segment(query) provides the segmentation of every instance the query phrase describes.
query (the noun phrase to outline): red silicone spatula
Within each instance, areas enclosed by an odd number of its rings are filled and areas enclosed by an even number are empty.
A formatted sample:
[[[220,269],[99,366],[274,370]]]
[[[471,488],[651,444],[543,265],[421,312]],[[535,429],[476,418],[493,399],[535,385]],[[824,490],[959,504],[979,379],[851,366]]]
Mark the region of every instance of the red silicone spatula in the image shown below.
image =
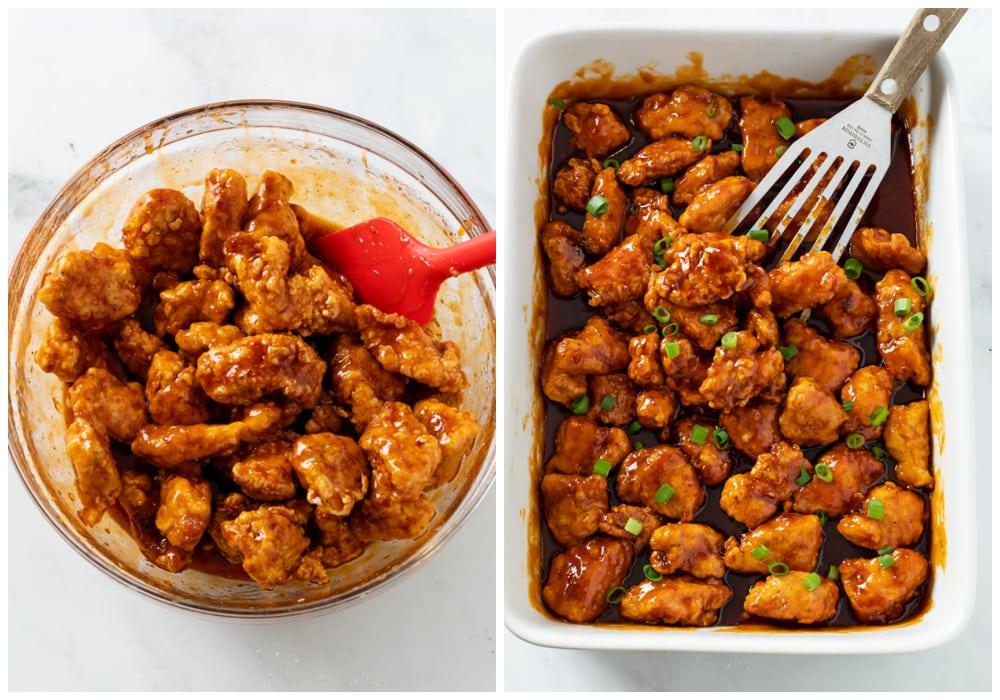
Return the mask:
[[[387,218],[376,218],[310,239],[309,248],[320,258],[347,277],[353,285],[358,300],[387,312],[399,313],[422,325],[431,320],[438,291],[442,283],[450,277],[496,263],[495,230],[450,247],[432,248],[416,240],[397,224]]]

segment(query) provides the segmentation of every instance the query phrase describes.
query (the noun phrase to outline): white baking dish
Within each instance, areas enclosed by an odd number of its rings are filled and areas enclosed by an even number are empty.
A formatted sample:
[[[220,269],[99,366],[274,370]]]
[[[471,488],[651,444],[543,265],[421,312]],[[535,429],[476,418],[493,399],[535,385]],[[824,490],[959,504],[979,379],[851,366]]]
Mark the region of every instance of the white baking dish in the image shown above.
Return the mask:
[[[854,55],[871,56],[873,68],[886,57],[896,38],[883,34],[836,35],[787,31],[763,34],[673,32],[649,29],[609,29],[551,34],[532,42],[517,57],[508,88],[507,176],[505,185],[503,266],[503,438],[505,622],[510,631],[527,641],[552,647],[782,653],[881,653],[917,651],[936,646],[954,637],[970,618],[975,594],[974,461],[971,430],[970,311],[965,279],[967,264],[962,192],[950,69],[939,55],[912,91],[918,119],[912,130],[913,159],[918,173],[918,224],[935,293],[930,319],[935,379],[928,395],[932,403],[933,459],[936,483],[931,521],[933,578],[926,612],[901,624],[869,628],[753,631],[730,627],[691,629],[622,624],[612,626],[568,624],[548,614],[541,601],[540,517],[535,493],[542,462],[543,401],[536,380],[544,339],[544,270],[535,237],[541,212],[540,195],[546,181],[547,154],[541,151],[546,101],[557,85],[572,85],[588,79],[598,88],[613,79],[658,75],[700,78],[727,84],[764,72],[815,83],[831,77],[835,69],[865,64],[846,60]],[[874,73],[861,70],[850,87],[862,88]]]

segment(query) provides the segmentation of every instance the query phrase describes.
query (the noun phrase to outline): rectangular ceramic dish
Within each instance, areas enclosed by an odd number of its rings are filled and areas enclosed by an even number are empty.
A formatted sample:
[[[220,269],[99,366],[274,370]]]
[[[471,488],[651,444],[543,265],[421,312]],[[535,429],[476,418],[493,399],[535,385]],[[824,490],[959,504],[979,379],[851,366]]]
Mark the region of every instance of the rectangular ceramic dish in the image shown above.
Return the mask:
[[[797,33],[676,33],[648,29],[610,30],[549,34],[526,47],[517,58],[509,83],[507,167],[503,279],[505,396],[502,478],[504,483],[505,618],[508,628],[522,639],[548,647],[786,653],[884,653],[922,650],[941,644],[957,634],[972,613],[975,581],[973,513],[974,463],[969,409],[971,402],[969,303],[965,279],[967,264],[962,195],[950,69],[939,55],[915,86],[908,104],[915,118],[911,131],[921,245],[928,255],[928,278],[936,289],[930,320],[934,381],[928,393],[932,408],[932,456],[936,485],[932,501],[932,582],[925,612],[902,623],[880,627],[753,631],[733,627],[687,628],[653,627],[635,624],[587,625],[564,623],[547,612],[541,601],[540,511],[536,491],[543,458],[543,400],[536,380],[544,341],[545,273],[535,236],[543,217],[548,154],[541,145],[554,117],[545,118],[547,100],[555,89],[570,96],[586,82],[587,90],[608,91],[621,79],[650,93],[658,80],[700,81],[723,86],[752,83],[754,78],[778,76],[817,84],[830,79],[860,93],[893,46],[896,37],[884,35]]]

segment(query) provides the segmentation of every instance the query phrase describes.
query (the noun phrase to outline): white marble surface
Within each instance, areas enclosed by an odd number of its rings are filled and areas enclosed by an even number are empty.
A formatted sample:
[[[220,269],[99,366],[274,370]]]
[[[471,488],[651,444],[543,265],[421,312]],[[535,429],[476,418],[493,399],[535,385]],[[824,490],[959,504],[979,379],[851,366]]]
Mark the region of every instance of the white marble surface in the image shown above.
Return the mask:
[[[495,220],[495,13],[491,11],[59,11],[9,13],[8,265],[35,219],[58,189],[88,158],[123,134],[161,116],[199,104],[238,98],[273,98],[322,104],[364,116],[410,139],[440,162],[466,189],[490,221]],[[175,611],[124,589],[84,561],[45,523],[8,466],[8,689],[13,690],[489,690],[496,682],[495,550],[496,512],[494,491],[442,550],[411,577],[361,605],[340,613],[303,621],[258,625],[223,622]]]
[[[795,691],[800,690],[988,690],[991,686],[991,559],[992,508],[991,503],[991,399],[988,381],[975,386],[975,403],[970,412],[976,422],[978,473],[976,510],[980,567],[973,620],[956,640],[935,650],[905,655],[825,657],[727,654],[604,652],[550,649],[528,644],[505,630],[503,645],[503,683],[506,690],[715,690]],[[981,321],[973,330],[973,376],[990,377],[991,318],[991,159],[982,155],[991,152],[991,10],[970,10],[943,48],[956,73],[970,261],[968,278],[972,305]],[[734,10],[705,7],[697,10],[641,10],[641,16],[652,25],[683,29],[707,29],[721,22],[730,28],[812,27],[848,31],[855,27],[899,32],[909,21],[912,10]],[[503,18],[505,67],[508,75],[517,50],[537,34],[560,29],[613,26],[625,15],[594,10],[555,11],[506,11]]]

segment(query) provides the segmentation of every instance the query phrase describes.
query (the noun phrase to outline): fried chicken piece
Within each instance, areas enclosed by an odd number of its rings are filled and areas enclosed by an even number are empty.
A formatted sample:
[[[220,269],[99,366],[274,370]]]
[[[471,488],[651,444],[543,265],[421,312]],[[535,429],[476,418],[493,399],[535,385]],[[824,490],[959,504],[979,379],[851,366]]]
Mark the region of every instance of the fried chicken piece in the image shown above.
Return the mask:
[[[675,422],[676,445],[686,455],[706,486],[713,486],[721,483],[729,477],[732,471],[734,461],[728,450],[720,449],[715,443],[712,434],[714,426],[706,425],[705,421],[700,421],[693,417],[688,417]],[[696,442],[696,431],[703,431],[701,442]]]
[[[160,483],[160,498],[155,517],[155,525],[171,545],[179,549],[191,552],[202,538],[210,522],[212,491],[209,482],[196,477],[189,477],[175,474],[167,477]]]
[[[793,497],[793,510],[802,513],[815,513],[821,511],[832,517],[838,517],[860,508],[864,498],[864,494],[876,481],[884,475],[884,465],[866,449],[851,449],[841,443],[821,455],[816,463],[826,465],[833,477],[829,484],[815,477],[802,487]]]
[[[785,387],[784,362],[780,353],[774,348],[760,349],[760,343],[747,331],[737,331],[736,346],[729,350],[721,345],[716,348],[713,360],[699,389],[711,408],[726,411],[745,405],[753,398],[759,396],[767,400],[777,398]]]
[[[851,407],[847,414],[847,420],[841,428],[841,434],[859,433],[867,440],[880,438],[883,432],[884,423],[872,424],[872,419],[878,409],[888,409],[892,402],[892,397],[895,386],[891,375],[884,367],[869,365],[859,369],[850,376],[841,389],[840,396],[843,403],[850,402]]]
[[[655,242],[665,238],[676,239],[687,233],[673,217],[671,210],[669,197],[656,189],[644,187],[638,187],[631,192],[631,203],[628,209],[625,220],[625,235],[638,235],[647,240]]]
[[[52,269],[44,275],[37,297],[53,315],[66,319],[76,326],[84,329],[101,328],[123,319],[135,312],[141,301],[141,288],[128,258],[120,252],[109,249],[108,254],[102,255],[92,251],[72,251],[59,258]]]
[[[180,331],[175,335],[174,340],[182,357],[191,362],[195,362],[201,354],[217,347],[227,345],[243,338],[245,334],[235,325],[222,325],[212,322],[192,322],[188,327]]]
[[[160,188],[151,190],[140,197],[131,209],[122,230],[122,238],[126,252],[132,260],[146,265],[152,270],[168,270],[187,275],[198,262],[198,249],[202,226],[200,216],[194,204],[181,192],[173,189]]]
[[[596,308],[597,313],[617,327],[627,332],[634,334],[641,333],[656,321],[646,308],[641,300],[636,299],[624,302],[610,304]]]
[[[295,514],[287,506],[267,505],[240,513],[235,519],[223,522],[220,527],[223,537],[228,545],[240,551],[242,555],[242,565],[247,574],[266,590],[294,581],[300,560],[310,543],[301,526],[295,523]]]
[[[732,596],[732,591],[724,582],[716,579],[698,579],[683,575],[674,575],[656,582],[646,581],[629,588],[619,606],[619,614],[626,619],[647,623],[705,627],[715,624],[720,609]]]
[[[900,269],[912,276],[920,274],[926,267],[927,262],[926,257],[921,251],[911,245],[905,235],[898,233],[891,233],[885,229],[877,227],[861,227],[852,236],[850,247],[850,255],[857,259],[867,268],[880,272],[886,272],[893,269]]]
[[[320,403],[312,409],[303,427],[303,433],[308,434],[327,432],[342,434],[346,431],[345,427],[350,417],[350,412],[338,405],[327,402],[328,397],[325,391]]]
[[[835,296],[847,279],[843,269],[836,264],[831,254],[825,251],[807,253],[797,260],[782,263],[768,273],[770,280],[770,288],[772,299],[771,310],[778,318],[786,318],[804,309],[819,306],[828,302]]]
[[[602,256],[606,254],[619,242],[627,208],[627,198],[616,178],[615,168],[607,167],[598,172],[591,194],[593,198],[600,197],[608,203],[604,212],[596,214],[588,210],[582,227],[581,238],[582,244],[591,255]]]
[[[696,523],[669,523],[656,529],[650,541],[650,564],[659,574],[668,575],[681,571],[700,579],[710,578],[721,579],[727,571],[722,556],[724,536],[708,525]]]
[[[100,522],[105,512],[118,498],[121,492],[121,482],[118,467],[110,448],[110,441],[105,428],[100,424],[95,425],[84,417],[77,417],[72,420],[65,433],[65,444],[68,456],[74,468],[76,489],[82,505],[78,513],[85,524],[92,526]]]
[[[931,378],[931,363],[925,325],[921,322],[908,332],[906,322],[917,313],[924,314],[926,301],[912,288],[910,276],[901,270],[895,269],[890,271],[876,284],[877,324],[877,338],[878,348],[885,365],[897,380],[912,381],[921,386],[929,386]],[[894,310],[896,301],[903,299],[909,300],[909,313],[905,315],[896,315]]]
[[[734,448],[745,456],[754,460],[767,451],[781,438],[778,423],[779,405],[758,399],[753,399],[745,405],[720,414],[719,419],[720,427],[726,431]]]
[[[369,305],[360,305],[357,310],[358,325],[362,342],[386,370],[404,375],[426,385],[447,392],[458,392],[468,387],[468,381],[461,365],[460,349],[451,341],[440,341],[428,333],[428,329],[398,314],[383,312]]]
[[[680,177],[676,179],[672,199],[674,205],[679,207],[689,205],[700,190],[727,177],[734,175],[740,164],[741,158],[738,152],[730,150],[716,155],[710,155],[688,168]],[[721,135],[714,139],[720,139]]]
[[[648,96],[635,111],[634,118],[639,129],[654,141],[671,135],[685,136],[692,139],[702,134],[712,140],[722,139],[734,113],[729,101],[717,93],[695,85],[681,85],[668,94],[658,93]]]
[[[282,501],[294,498],[297,491],[297,485],[292,464],[292,453],[294,445],[294,435],[278,434],[264,441],[247,446],[231,464],[231,478],[246,496],[259,501]]]
[[[191,549],[182,548],[171,543],[156,526],[156,520],[161,500],[161,488],[157,486],[151,476],[143,472],[126,469],[121,474],[122,487],[119,502],[128,517],[130,530],[143,555],[158,567],[173,573],[179,572],[188,566],[191,560]]]
[[[696,471],[681,451],[669,445],[660,445],[631,452],[622,460],[616,479],[617,495],[625,502],[646,506],[656,513],[679,521],[691,521],[705,499],[705,493]]]
[[[556,197],[568,208],[580,212],[584,211],[590,198],[595,178],[599,168],[591,158],[570,158],[566,164],[560,168],[553,179],[552,190]]]
[[[307,489],[306,500],[315,506],[318,514],[346,517],[368,492],[369,480],[369,466],[364,452],[351,438],[330,433],[318,433],[299,437],[295,442],[290,457],[291,464],[300,483]]]
[[[557,348],[562,340],[570,335],[564,334],[550,340],[545,347],[540,374],[540,382],[543,393],[547,398],[568,408],[577,400],[588,395],[588,375],[580,374],[573,374],[556,368]]]
[[[326,369],[326,364],[311,346],[297,336],[281,334],[260,334],[239,339],[229,344],[213,348],[202,354],[197,361],[197,379],[207,395],[216,402],[232,405],[249,405],[265,397],[278,394],[309,409],[318,403],[322,390],[322,382]]]
[[[665,381],[659,352],[661,337],[658,333],[645,333],[645,334],[632,337],[629,341],[628,347],[630,358],[627,373],[632,382],[640,387],[656,387],[663,386]]]
[[[641,426],[648,428],[662,428],[668,430],[677,408],[677,402],[673,392],[663,386],[640,390],[636,397],[635,415]],[[666,432],[661,438],[661,441],[667,439]]]
[[[563,114],[563,120],[566,126],[572,133],[570,144],[573,148],[583,152],[589,157],[600,158],[608,155],[627,143],[631,138],[626,127],[608,105],[600,102],[578,102],[568,107]]]
[[[664,339],[660,346],[662,363],[667,387],[676,392],[682,404],[690,406],[706,405],[707,401],[699,391],[699,387],[705,380],[710,363],[705,359],[694,344],[685,337],[678,340]],[[666,350],[667,343],[676,343],[671,351]]]
[[[364,499],[358,508],[353,509],[349,518],[350,528],[362,543],[384,540],[417,539],[426,531],[435,515],[435,506],[433,501],[423,494],[412,500],[394,500],[380,505],[370,498]]]
[[[580,284],[577,280],[577,275],[585,266],[585,253],[580,232],[564,221],[550,221],[543,225],[539,233],[539,238],[548,263],[547,269],[549,274],[550,288],[557,297],[569,298],[581,290]]]
[[[860,558],[843,560],[838,567],[845,593],[857,619],[863,623],[886,623],[899,617],[904,613],[906,604],[919,595],[920,588],[928,578],[930,566],[924,556],[915,551],[907,549],[896,549],[890,554],[868,559]],[[881,562],[883,556],[891,557],[892,564],[886,568]]]
[[[885,426],[884,439],[887,449],[896,462],[895,476],[903,483],[916,488],[932,488],[934,480],[930,470],[930,435],[929,404],[925,399],[891,407]]]
[[[570,416],[560,424],[555,437],[555,452],[544,465],[544,472],[586,476],[592,474],[594,465],[599,458],[611,463],[615,468],[630,451],[632,447],[626,432],[622,428],[601,426],[595,421],[585,416]]]
[[[201,211],[202,221],[202,230],[199,242],[199,260],[219,269],[226,264],[222,246],[227,238],[241,229],[248,205],[248,198],[246,181],[240,173],[230,169],[213,169],[205,177]]]
[[[733,475],[725,483],[720,499],[720,506],[730,517],[751,528],[756,527],[773,516],[778,511],[778,504],[790,499],[799,487],[796,481],[804,472],[812,477],[813,468],[798,446],[779,440],[768,451],[760,455],[750,471]]]
[[[586,415],[599,422],[611,425],[625,425],[631,423],[636,418],[637,396],[637,389],[624,373],[606,374],[592,376],[589,382],[589,408]]]
[[[169,350],[160,350],[153,358],[148,371],[145,394],[150,416],[154,422],[163,425],[186,425],[211,422],[212,412],[208,398],[198,381],[195,367],[187,363],[179,354]]]
[[[148,420],[141,383],[122,381],[106,370],[92,366],[69,387],[66,396],[66,406],[74,418],[83,418],[95,426],[99,426],[118,442],[129,443]]]
[[[745,327],[758,341],[763,346],[777,346],[780,342],[780,330],[776,318],[769,308],[761,308],[753,307],[746,314]]]
[[[790,110],[784,102],[772,97],[745,96],[740,99],[740,109],[739,128],[742,138],[743,147],[741,153],[743,170],[749,179],[756,183],[760,182],[780,157],[775,150],[786,143],[773,123],[782,117],[790,118],[791,114]]]
[[[674,136],[670,136],[654,141],[642,148],[630,158],[622,162],[616,173],[619,181],[627,186],[636,187],[660,178],[674,176],[711,153],[712,143],[710,139],[701,144],[701,149],[696,149],[692,139]]]
[[[663,317],[665,311],[669,316],[669,322],[678,324],[679,332],[688,338],[704,350],[709,350],[715,347],[726,333],[737,329],[739,325],[734,300],[717,301],[698,307],[688,308],[677,305],[660,296],[654,281],[644,297],[644,302],[650,311]],[[717,319],[715,323],[706,323],[702,319],[707,316]],[[674,342],[677,338],[664,338],[663,343]]]
[[[599,260],[591,265],[582,268],[577,274],[576,280],[581,288],[587,291],[589,306],[599,306],[611,303],[618,303],[641,298],[646,291],[650,274],[653,270],[654,256],[653,248],[656,241],[650,240],[639,234],[635,234],[627,237]]]
[[[830,301],[816,307],[816,315],[827,322],[834,338],[843,339],[860,335],[874,328],[877,311],[875,303],[869,295],[863,292],[857,283],[850,279],[846,279]]]
[[[748,614],[784,621],[794,622],[805,625],[825,622],[835,617],[839,596],[839,588],[835,582],[827,578],[822,578],[819,587],[809,591],[804,582],[809,573],[793,570],[782,576],[771,575],[751,586],[744,601],[744,609]]]
[[[463,460],[471,449],[480,428],[477,418],[471,411],[457,408],[437,399],[429,398],[414,403],[413,409],[417,418],[437,440],[441,450],[441,460],[429,488],[433,489],[452,481],[458,472]]]
[[[573,335],[561,338],[555,347],[554,365],[559,371],[575,374],[602,375],[619,372],[626,369],[631,359],[628,347],[629,338],[600,316],[590,316],[582,330]]]
[[[828,444],[836,441],[848,417],[841,403],[830,390],[810,377],[805,376],[795,379],[787,394],[779,419],[779,427],[782,434],[787,440],[803,446],[812,446]]]
[[[789,378],[809,377],[833,393],[839,392],[847,379],[858,367],[861,361],[861,351],[856,347],[848,343],[829,340],[798,318],[791,318],[784,323],[784,336],[786,345],[794,345],[797,351],[795,355],[784,364]]]
[[[662,523],[662,518],[646,507],[623,503],[615,506],[601,515],[598,525],[598,529],[605,534],[632,542],[636,555],[644,550],[649,544],[651,536]],[[631,531],[636,528],[638,522],[638,534]]]
[[[259,183],[248,203],[245,218],[245,230],[259,238],[264,237],[276,237],[282,240],[288,245],[290,257],[289,270],[297,270],[306,257],[306,247],[299,228],[298,220],[290,202],[294,188],[290,179],[279,173],[269,170],[262,173]]]
[[[556,542],[564,547],[580,543],[598,531],[598,524],[602,516],[609,509],[607,481],[605,477],[598,474],[583,476],[550,473],[543,477],[541,484],[542,507],[549,530]]]
[[[654,273],[649,285],[650,293],[675,305],[688,308],[702,307],[716,301],[728,299],[738,292],[745,291],[754,282],[750,272],[754,261],[760,260],[766,252],[764,244],[744,236],[730,236],[699,234],[689,234],[678,237],[665,255],[666,268],[662,271]]]
[[[354,533],[346,519],[331,519],[321,528],[319,552],[320,559],[325,566],[333,568],[342,565],[359,557],[364,551],[366,544]]]
[[[815,569],[823,539],[822,525],[818,516],[793,513],[780,513],[739,537],[728,537],[725,543],[725,566],[736,571],[748,573],[768,573],[768,566],[773,563],[782,563],[792,570],[809,572]]]
[[[402,398],[407,386],[406,378],[385,369],[365,346],[358,337],[351,334],[341,334],[334,342],[329,359],[331,392],[334,398],[351,409],[351,420],[357,430],[361,430],[386,401],[397,401]]]
[[[603,536],[595,536],[552,557],[547,580],[542,590],[542,598],[548,608],[556,615],[573,622],[590,622],[606,612],[609,605],[605,598],[609,590],[622,584],[633,560],[633,546],[624,540]]]
[[[160,351],[169,349],[166,343],[159,337],[143,329],[139,322],[132,318],[127,318],[121,324],[113,342],[115,352],[125,366],[134,377],[143,382],[147,381],[148,372],[154,356]]]
[[[181,282],[174,286],[161,292],[159,303],[154,311],[154,324],[159,335],[174,335],[196,322],[206,321],[224,325],[230,311],[235,307],[235,296],[231,287],[222,280],[190,280]]]
[[[844,515],[837,524],[837,531],[851,542],[859,546],[878,551],[886,546],[901,547],[912,546],[918,543],[923,533],[926,518],[924,500],[920,495],[899,486],[892,482],[885,482],[874,487],[869,491],[860,512]],[[873,506],[873,501],[882,505]]]
[[[696,193],[678,220],[682,227],[693,233],[715,232],[722,231],[732,215],[736,213],[755,187],[754,182],[743,176],[731,175],[705,186]]]
[[[101,338],[76,328],[66,319],[56,317],[48,327],[45,336],[34,357],[37,364],[43,371],[53,374],[65,383],[72,383],[92,366],[104,369],[114,374],[121,374],[121,369],[110,349]]]
[[[374,414],[357,442],[367,456],[372,469],[370,499],[379,504],[397,500],[411,500],[416,498],[431,484],[442,458],[440,446],[435,438],[418,419],[409,405],[401,402],[386,402],[380,410]]]

